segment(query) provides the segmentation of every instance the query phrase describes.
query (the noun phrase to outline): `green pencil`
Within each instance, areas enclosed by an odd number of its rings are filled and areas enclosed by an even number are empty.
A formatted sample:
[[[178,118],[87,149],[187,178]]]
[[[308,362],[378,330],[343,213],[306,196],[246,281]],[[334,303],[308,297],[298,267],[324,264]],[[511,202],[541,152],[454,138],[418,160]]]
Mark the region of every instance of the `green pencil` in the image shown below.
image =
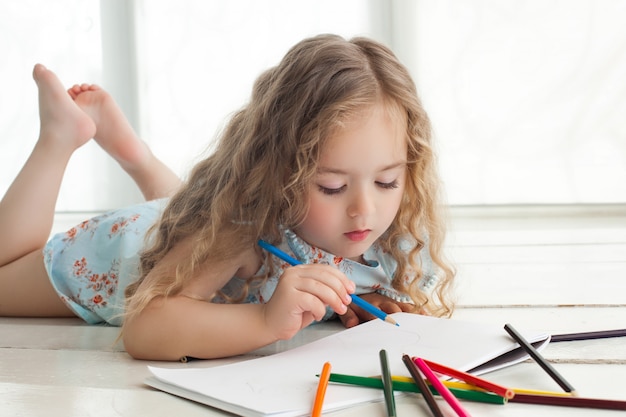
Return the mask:
[[[505,398],[498,395],[486,392],[450,388],[450,391],[459,399],[476,402],[495,404],[506,404],[507,400]],[[331,373],[329,381],[331,382],[379,389],[383,389],[383,382],[380,378],[356,376],[350,375]],[[392,381],[393,390],[401,392],[411,392],[420,393],[419,387],[414,382]],[[429,386],[431,392],[435,395],[439,395],[438,392]]]

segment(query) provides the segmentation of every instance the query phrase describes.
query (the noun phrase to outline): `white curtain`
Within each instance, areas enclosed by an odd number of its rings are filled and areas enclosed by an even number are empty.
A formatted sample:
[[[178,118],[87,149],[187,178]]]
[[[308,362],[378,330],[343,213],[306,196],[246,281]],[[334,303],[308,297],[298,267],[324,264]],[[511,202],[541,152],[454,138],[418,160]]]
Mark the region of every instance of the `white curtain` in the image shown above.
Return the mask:
[[[303,38],[324,32],[335,33],[348,37],[361,34],[372,35],[372,7],[383,2],[319,0],[225,1],[183,1],[179,2],[146,0],[138,2],[137,18],[140,100],[142,120],[141,130],[155,152],[177,171],[183,174],[190,168],[190,162],[199,159],[230,115],[247,101],[255,79],[264,70],[277,64],[288,49]]]
[[[626,86],[626,32],[622,20],[626,13],[626,2],[618,0],[535,0],[529,1],[461,0],[301,0],[166,1],[162,0],[25,0],[18,2],[0,2],[0,159],[0,194],[5,191],[31,150],[38,133],[36,89],[30,75],[34,62],[42,62],[57,72],[65,85],[87,81],[101,84],[114,95],[136,128],[157,154],[181,176],[205,153],[229,114],[245,103],[255,78],[263,69],[276,64],[288,48],[304,37],[327,31],[345,36],[368,35],[390,45],[411,69],[426,108],[432,119],[449,204],[543,204],[626,203]],[[70,165],[58,204],[59,211],[98,211],[141,200],[132,182],[93,143],[78,151]]]
[[[37,99],[37,91],[31,75],[34,64],[40,62],[57,72],[63,83],[67,85],[85,81],[101,83],[102,78],[100,13],[98,0],[22,0],[22,1],[0,1],[0,196],[4,193],[24,163],[36,141],[39,129]],[[109,185],[102,184],[102,178],[107,176],[104,161],[96,157],[99,151],[91,143],[78,151],[67,172],[68,181],[63,186],[59,203],[59,210],[97,210],[98,193],[102,194]]]
[[[432,118],[439,146],[441,166],[450,202],[454,204],[577,204],[626,202],[626,10],[626,2],[619,0],[543,0],[521,1],[481,0],[421,0],[414,2],[403,2],[403,22],[410,34],[408,45],[398,44],[398,50],[407,51],[424,103]]]

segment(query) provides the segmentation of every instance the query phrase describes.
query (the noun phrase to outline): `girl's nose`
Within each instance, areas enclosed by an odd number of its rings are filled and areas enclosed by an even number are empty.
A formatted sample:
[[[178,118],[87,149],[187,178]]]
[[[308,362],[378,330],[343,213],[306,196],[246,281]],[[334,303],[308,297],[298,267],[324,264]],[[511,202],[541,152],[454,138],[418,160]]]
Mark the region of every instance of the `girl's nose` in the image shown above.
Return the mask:
[[[350,218],[370,216],[375,210],[375,205],[372,197],[367,192],[363,191],[357,191],[352,197],[347,211]]]

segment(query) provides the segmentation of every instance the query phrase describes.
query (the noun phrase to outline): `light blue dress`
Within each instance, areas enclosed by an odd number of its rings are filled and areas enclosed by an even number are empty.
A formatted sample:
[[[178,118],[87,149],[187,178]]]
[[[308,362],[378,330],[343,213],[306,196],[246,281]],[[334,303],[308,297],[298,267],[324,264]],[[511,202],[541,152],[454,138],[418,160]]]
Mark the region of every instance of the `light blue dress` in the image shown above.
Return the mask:
[[[44,249],[45,266],[53,286],[62,301],[81,318],[90,324],[105,323],[117,326],[121,325],[124,308],[124,291],[127,285],[137,280],[139,276],[139,256],[146,243],[146,232],[158,219],[168,200],[156,200],[105,213],[85,221],[66,232],[53,235]],[[408,295],[399,293],[391,287],[391,283],[397,263],[375,243],[364,255],[367,265],[341,258],[309,245],[290,230],[285,229],[283,242],[278,246],[284,251],[304,263],[323,263],[335,266],[357,284],[356,294],[377,292],[400,302],[412,303]],[[272,257],[276,273],[261,285],[252,288],[244,302],[251,303],[265,303],[271,298],[283,270],[290,266],[280,259]],[[429,256],[422,256],[423,277],[419,285],[425,291],[431,289],[437,279]],[[245,280],[232,278],[222,290],[225,295],[236,297],[242,287],[246,284]],[[226,302],[224,298],[217,297],[212,301],[222,303]],[[329,308],[324,319],[332,317],[332,312]],[[264,273],[262,267],[258,274]]]

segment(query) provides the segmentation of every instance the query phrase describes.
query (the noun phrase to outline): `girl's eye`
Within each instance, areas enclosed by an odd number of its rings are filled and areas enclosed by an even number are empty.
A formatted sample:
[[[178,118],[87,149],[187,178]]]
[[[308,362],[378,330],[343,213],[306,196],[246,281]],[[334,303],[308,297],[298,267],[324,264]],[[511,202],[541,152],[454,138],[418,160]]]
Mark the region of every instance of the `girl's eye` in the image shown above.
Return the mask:
[[[338,188],[332,188],[324,187],[320,185],[318,185],[320,191],[325,194],[328,195],[335,195],[340,193],[344,190],[346,186],[345,185]]]
[[[394,180],[394,181],[386,183],[384,182],[377,182],[376,184],[380,187],[384,189],[393,189],[398,188],[399,185],[397,180]]]

